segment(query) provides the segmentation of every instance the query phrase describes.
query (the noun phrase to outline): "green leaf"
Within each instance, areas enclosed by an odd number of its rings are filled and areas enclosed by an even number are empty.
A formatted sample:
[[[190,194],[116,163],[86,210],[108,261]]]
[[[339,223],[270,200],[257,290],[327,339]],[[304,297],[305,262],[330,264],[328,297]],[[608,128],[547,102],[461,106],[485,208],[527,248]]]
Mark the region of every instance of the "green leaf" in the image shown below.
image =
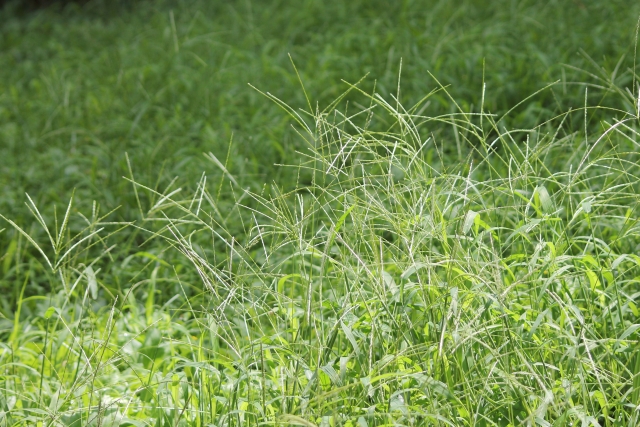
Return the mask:
[[[548,213],[553,210],[553,203],[551,198],[546,188],[541,185],[536,188],[536,192],[539,198],[542,209],[543,212]]]
[[[355,337],[352,331],[352,329],[343,322],[341,322],[341,327],[347,339],[351,344],[357,356],[358,355],[360,354],[360,349]]]
[[[4,255],[3,266],[3,274],[6,275],[9,270],[14,255],[16,251],[17,245],[17,241],[16,239],[12,239],[8,246],[6,254]]]
[[[601,287],[601,283],[596,273],[590,270],[587,270],[586,273],[590,283],[591,290],[595,290],[596,288]]]
[[[462,230],[463,234],[467,234],[471,229],[475,222],[475,219],[478,214],[478,213],[472,210],[469,210],[465,216],[465,218]]]
[[[43,317],[44,317],[45,320],[49,320],[56,311],[55,307],[49,307],[45,312]]]
[[[295,415],[291,415],[287,414],[280,417],[279,420],[280,421],[288,425],[302,426],[307,427],[317,427],[317,425],[300,417]]]
[[[159,258],[155,255],[151,253],[144,251],[140,251],[136,253],[132,256],[146,258],[151,260],[157,262],[166,267],[170,267],[170,265],[165,261]]]
[[[556,420],[553,424],[553,427],[564,427],[566,426],[569,414],[569,413],[570,412],[566,411],[558,418]]]
[[[86,268],[85,273],[88,283],[88,288],[90,293],[90,297],[95,300],[96,298],[97,300],[98,292],[98,286],[96,276],[94,271],[91,266],[90,266]]]
[[[631,301],[630,300],[628,304],[629,308],[636,317],[640,317],[640,312],[634,302]]]
[[[640,324],[634,324],[625,330],[625,331],[619,338],[619,340],[623,340],[630,336],[631,335],[637,330],[640,328]]]
[[[593,392],[593,397],[595,397],[599,404],[601,408],[605,409],[605,413],[606,411],[606,401],[604,395],[600,390],[597,390]]]
[[[277,285],[277,292],[281,294],[283,293],[284,289],[284,285],[287,280],[294,278],[301,278],[301,275],[296,273],[292,273],[294,274],[289,274],[284,276],[278,280]]]

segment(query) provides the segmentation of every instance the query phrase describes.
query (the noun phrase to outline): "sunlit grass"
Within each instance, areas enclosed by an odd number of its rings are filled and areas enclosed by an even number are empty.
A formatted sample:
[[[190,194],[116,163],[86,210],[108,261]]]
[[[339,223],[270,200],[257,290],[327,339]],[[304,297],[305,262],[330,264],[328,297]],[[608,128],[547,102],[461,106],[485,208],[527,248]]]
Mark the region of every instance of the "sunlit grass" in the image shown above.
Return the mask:
[[[250,3],[148,2],[123,14],[96,0],[85,7],[20,16],[5,8],[1,59],[11,67],[0,67],[0,153],[3,157],[0,241],[0,426],[426,426],[636,426],[640,423],[639,264],[639,105],[632,33],[636,18],[627,4],[496,2],[435,3],[431,9],[400,1],[381,18],[375,2],[338,2],[330,6]],[[611,21],[629,30],[612,32]]]
[[[143,251],[133,255],[152,260],[148,272],[124,297],[112,296],[110,305],[96,306],[96,272],[75,260],[56,269],[68,285],[57,295],[42,299],[40,313],[29,325],[18,322],[3,348],[5,425],[22,425],[38,418],[50,425],[243,425],[258,423],[281,425],[636,425],[638,421],[638,271],[636,211],[638,200],[637,110],[617,111],[599,134],[566,133],[565,125],[568,113],[535,129],[495,134],[495,115],[464,113],[431,118],[364,92],[362,103],[371,106],[348,116],[336,109],[305,115],[290,111],[306,144],[298,170],[311,176],[310,184],[269,185],[260,194],[244,191],[231,176],[226,182],[241,200],[233,210],[245,233],[235,236],[224,228],[225,215],[216,207],[215,186],[202,185],[188,200],[158,193],[159,204],[145,215],[150,236],[184,256],[179,268]],[[460,137],[458,162],[445,163],[444,145],[426,134],[430,126],[455,126]],[[195,278],[201,279],[204,294],[188,297],[181,277]],[[172,288],[182,290],[160,308],[153,296]],[[386,132],[370,131],[379,120],[390,125]],[[148,288],[145,301],[137,301],[135,288]],[[498,140],[503,141],[499,152],[489,149]]]

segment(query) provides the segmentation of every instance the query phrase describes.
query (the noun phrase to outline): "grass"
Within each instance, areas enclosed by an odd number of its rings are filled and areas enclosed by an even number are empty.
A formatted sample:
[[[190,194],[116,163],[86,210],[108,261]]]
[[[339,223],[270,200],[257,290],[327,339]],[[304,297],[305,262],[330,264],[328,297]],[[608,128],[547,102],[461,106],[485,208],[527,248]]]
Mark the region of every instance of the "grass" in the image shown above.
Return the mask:
[[[308,3],[306,8],[280,4],[148,2],[123,13],[96,1],[81,9],[49,10],[24,16],[5,8],[9,23],[2,31],[4,73],[0,109],[5,190],[0,200],[4,220],[0,320],[0,426],[233,426],[237,425],[372,426],[638,425],[640,418],[638,203],[638,105],[633,38],[637,14],[622,4],[498,2],[466,2],[458,9],[443,1],[428,8],[413,2],[397,3],[384,18],[375,2]]]

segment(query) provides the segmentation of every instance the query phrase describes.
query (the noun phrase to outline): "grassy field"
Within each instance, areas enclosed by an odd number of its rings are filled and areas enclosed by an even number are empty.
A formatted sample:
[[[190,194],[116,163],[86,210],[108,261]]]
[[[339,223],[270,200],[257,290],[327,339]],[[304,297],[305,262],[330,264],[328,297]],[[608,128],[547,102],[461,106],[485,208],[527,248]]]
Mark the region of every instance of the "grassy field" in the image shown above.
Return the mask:
[[[95,1],[27,13],[10,4],[0,11],[0,361],[0,426],[464,426],[640,426],[640,146],[640,67],[636,43],[640,6],[624,1],[324,1],[222,2],[154,0],[125,4]]]

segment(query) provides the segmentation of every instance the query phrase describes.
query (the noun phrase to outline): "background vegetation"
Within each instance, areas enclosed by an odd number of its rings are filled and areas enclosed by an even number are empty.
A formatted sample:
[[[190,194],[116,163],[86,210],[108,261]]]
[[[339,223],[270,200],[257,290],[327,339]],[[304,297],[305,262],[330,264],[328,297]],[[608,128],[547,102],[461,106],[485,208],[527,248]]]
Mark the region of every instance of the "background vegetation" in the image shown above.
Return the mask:
[[[345,426],[418,425],[638,425],[640,396],[638,321],[638,71],[635,44],[640,7],[621,1],[398,1],[281,1],[266,2],[142,1],[126,5],[99,1],[50,7],[26,13],[15,2],[0,10],[0,212],[5,220],[0,235],[0,426],[45,425],[227,426],[255,424]]]

